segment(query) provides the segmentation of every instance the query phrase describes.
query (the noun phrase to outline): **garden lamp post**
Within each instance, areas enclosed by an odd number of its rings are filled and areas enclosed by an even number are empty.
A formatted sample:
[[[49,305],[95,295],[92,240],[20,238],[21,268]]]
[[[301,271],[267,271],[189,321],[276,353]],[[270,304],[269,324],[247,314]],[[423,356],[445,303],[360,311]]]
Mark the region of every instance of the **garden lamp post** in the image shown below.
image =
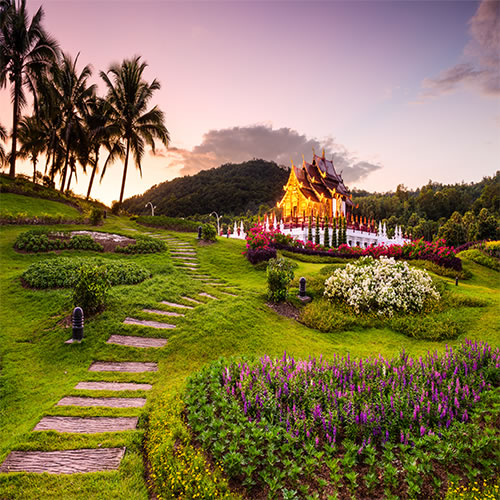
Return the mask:
[[[151,215],[154,216],[154,211],[157,207],[152,204],[152,202],[148,202],[145,206],[147,208],[149,204],[151,207],[151,213],[152,211]]]
[[[217,223],[217,234],[220,235],[220,227],[219,220],[221,219],[222,215],[220,217],[216,212],[212,212],[210,215],[210,216],[214,215],[216,217]]]

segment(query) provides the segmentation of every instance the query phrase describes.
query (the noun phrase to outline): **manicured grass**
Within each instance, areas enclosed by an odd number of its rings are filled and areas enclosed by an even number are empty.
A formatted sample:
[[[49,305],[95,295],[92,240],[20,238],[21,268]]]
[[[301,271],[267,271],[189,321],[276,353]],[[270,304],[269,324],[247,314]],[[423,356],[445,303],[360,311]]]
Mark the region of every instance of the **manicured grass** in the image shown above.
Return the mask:
[[[77,209],[66,204],[49,200],[20,195],[12,193],[0,193],[0,213],[8,213],[12,215],[24,214],[29,217],[38,216],[60,216],[74,219],[81,216]]]
[[[278,315],[265,304],[266,271],[256,269],[240,254],[244,249],[244,241],[221,238],[213,245],[199,245],[194,234],[178,233],[174,235],[196,247],[201,271],[225,280],[239,297],[224,296],[218,289],[194,280],[174,264],[168,253],[149,255],[100,254],[88,251],[66,251],[41,255],[19,254],[11,248],[16,237],[25,227],[0,227],[1,298],[0,303],[0,352],[2,363],[0,386],[0,462],[13,450],[49,450],[106,446],[127,446],[127,452],[118,471],[68,476],[56,476],[29,474],[0,474],[0,498],[148,498],[142,452],[144,434],[161,433],[162,416],[169,399],[184,389],[187,376],[222,356],[227,357],[243,355],[281,357],[284,351],[297,358],[312,356],[328,358],[336,354],[358,357],[381,354],[390,358],[404,348],[409,355],[418,356],[429,350],[443,352],[446,343],[414,340],[384,327],[325,333],[310,329],[295,321]],[[59,257],[98,256],[103,259],[125,259],[145,267],[152,273],[152,277],[139,284],[113,287],[108,308],[101,314],[86,321],[84,342],[79,345],[64,345],[71,332],[59,323],[71,312],[70,290],[31,290],[23,288],[19,278],[30,264]],[[499,345],[498,313],[500,302],[498,291],[498,273],[471,262],[465,262],[473,277],[455,288],[454,280],[446,279],[455,293],[486,300],[486,307],[475,309],[468,319],[469,327],[456,343],[467,337]],[[147,396],[148,402],[143,409],[89,409],[53,406],[64,396],[84,394],[74,389],[77,382],[91,380],[148,382],[154,384],[151,391],[127,395]],[[92,435],[77,435],[31,431],[43,415],[63,415],[140,416],[138,431]],[[126,316],[152,319],[151,315],[141,312],[145,308],[161,308],[160,301],[182,302],[183,294],[205,302],[180,318],[173,318],[178,327],[168,332],[121,324]],[[127,361],[157,361],[159,372],[134,374],[87,372],[92,360]],[[141,350],[105,344],[111,334],[132,334],[169,338],[166,348]],[[125,218],[110,216],[100,230],[135,236],[140,232],[151,232],[158,235],[175,234],[160,230],[148,230]],[[157,465],[165,464],[173,449],[163,443],[164,448],[149,447],[150,458]],[[325,264],[301,263],[294,273],[298,276],[314,277]],[[178,414],[173,421],[172,442],[187,431]],[[197,296],[203,290],[219,298],[215,301]],[[181,471],[180,458],[171,458],[172,463]],[[104,392],[96,395],[116,396],[116,393]],[[148,430],[148,420],[156,425]]]

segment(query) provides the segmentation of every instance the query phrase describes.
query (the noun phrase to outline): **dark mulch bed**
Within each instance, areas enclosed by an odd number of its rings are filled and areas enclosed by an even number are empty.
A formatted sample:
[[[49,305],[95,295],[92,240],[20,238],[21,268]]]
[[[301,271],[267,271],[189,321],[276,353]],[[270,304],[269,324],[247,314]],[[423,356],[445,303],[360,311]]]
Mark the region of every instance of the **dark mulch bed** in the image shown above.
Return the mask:
[[[300,310],[291,304],[287,303],[273,303],[269,302],[266,304],[278,314],[282,316],[287,317],[299,321],[300,317]]]

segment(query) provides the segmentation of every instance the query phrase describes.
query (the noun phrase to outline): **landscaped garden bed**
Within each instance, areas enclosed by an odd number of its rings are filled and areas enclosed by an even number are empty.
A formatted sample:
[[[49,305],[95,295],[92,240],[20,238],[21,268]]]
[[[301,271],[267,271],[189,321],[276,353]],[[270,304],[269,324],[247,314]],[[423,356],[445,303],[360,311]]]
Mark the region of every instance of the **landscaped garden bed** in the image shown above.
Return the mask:
[[[357,360],[338,355],[329,360],[312,358],[301,360],[285,355],[279,360],[265,356],[257,361],[219,360],[190,378],[185,396],[187,422],[196,439],[217,463],[222,463],[227,476],[236,484],[243,484],[252,498],[351,498],[428,498],[444,495],[452,482],[473,481],[478,477],[492,481],[498,474],[498,431],[495,427],[498,409],[487,410],[484,405],[499,404],[499,351],[483,343],[465,341],[455,349],[448,348],[442,356],[435,353],[414,360],[402,352],[398,357],[388,360],[380,356]],[[484,418],[491,411],[493,420]]]
[[[91,231],[54,231],[42,228],[38,228],[20,234],[17,238],[14,244],[14,248],[19,251],[32,252],[36,253],[67,249],[80,250],[87,250],[124,253],[151,253],[160,252],[166,250],[166,246],[164,242],[147,236],[139,236],[135,239],[117,234]]]

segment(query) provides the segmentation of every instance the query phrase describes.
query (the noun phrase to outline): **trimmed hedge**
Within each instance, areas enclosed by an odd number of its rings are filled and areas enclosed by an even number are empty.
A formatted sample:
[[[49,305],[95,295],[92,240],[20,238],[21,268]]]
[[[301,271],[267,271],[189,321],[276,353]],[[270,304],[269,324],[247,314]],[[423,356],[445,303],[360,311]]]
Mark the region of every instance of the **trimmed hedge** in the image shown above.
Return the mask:
[[[106,272],[106,276],[111,285],[123,285],[135,284],[141,282],[150,277],[151,273],[145,268],[134,263],[121,260],[106,260],[99,258],[72,258],[64,257],[60,258],[47,260],[30,265],[27,269],[21,276],[22,281],[32,288],[40,289],[53,288],[70,288],[74,286],[79,276],[79,270],[83,267],[93,267],[97,266],[105,268]]]
[[[168,230],[184,232],[197,232],[200,224],[196,222],[184,219],[164,216],[140,216],[134,219],[139,224],[150,227],[154,227]]]

